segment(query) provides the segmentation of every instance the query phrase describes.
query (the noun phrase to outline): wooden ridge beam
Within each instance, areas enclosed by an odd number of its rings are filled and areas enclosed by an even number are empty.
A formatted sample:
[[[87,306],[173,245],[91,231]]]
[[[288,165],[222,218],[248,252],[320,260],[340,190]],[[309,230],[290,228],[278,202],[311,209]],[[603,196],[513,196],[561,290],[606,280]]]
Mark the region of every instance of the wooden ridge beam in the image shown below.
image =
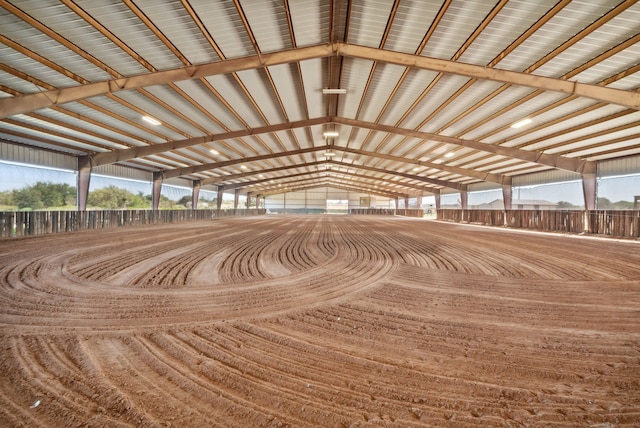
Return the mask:
[[[452,144],[472,149],[496,154],[556,168],[580,173],[593,170],[595,167],[595,162],[577,158],[570,158],[553,154],[547,154],[537,151],[527,150],[483,143],[479,141],[463,139],[419,131],[406,129],[353,119],[349,119],[341,117],[335,117],[331,119],[334,123],[378,131],[436,141]]]
[[[334,54],[334,48],[331,44],[298,48],[234,59],[213,62],[204,64],[148,73],[65,88],[0,99],[0,118],[79,100],[95,96],[104,95],[126,90],[206,77],[214,75],[227,74],[245,70],[261,68],[319,58],[328,57]]]
[[[343,43],[337,43],[337,54],[345,57],[356,58],[434,71],[499,82],[549,91],[575,95],[640,110],[640,93],[601,86],[519,72],[423,56]]]
[[[176,150],[210,142],[239,138],[266,133],[275,132],[319,125],[327,123],[329,119],[324,117],[308,119],[254,128],[251,128],[206,136],[174,141],[160,144],[140,147],[136,147],[91,155],[92,167],[130,160],[135,158],[153,155],[172,150]]]

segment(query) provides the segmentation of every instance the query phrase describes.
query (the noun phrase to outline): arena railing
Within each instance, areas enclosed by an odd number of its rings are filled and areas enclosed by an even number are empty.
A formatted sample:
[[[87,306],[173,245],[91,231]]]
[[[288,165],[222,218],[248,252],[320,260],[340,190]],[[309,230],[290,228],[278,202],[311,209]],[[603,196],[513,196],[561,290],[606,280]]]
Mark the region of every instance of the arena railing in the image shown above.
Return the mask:
[[[167,223],[175,223],[191,221],[204,221],[224,217],[262,215],[266,213],[265,209],[252,209],[200,210],[96,210],[78,211],[8,211],[0,212],[0,238],[29,236],[97,229]]]

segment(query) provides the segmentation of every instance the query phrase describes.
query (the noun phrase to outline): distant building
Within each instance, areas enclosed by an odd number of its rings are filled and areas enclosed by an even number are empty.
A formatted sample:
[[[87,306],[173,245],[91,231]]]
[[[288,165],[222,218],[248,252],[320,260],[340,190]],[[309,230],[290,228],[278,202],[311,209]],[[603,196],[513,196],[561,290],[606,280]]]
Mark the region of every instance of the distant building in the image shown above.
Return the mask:
[[[512,202],[512,209],[527,210],[556,210],[559,204],[543,200],[524,199],[516,200],[515,198]],[[469,209],[504,210],[504,204],[502,199],[497,199],[489,203],[474,205],[469,205]]]

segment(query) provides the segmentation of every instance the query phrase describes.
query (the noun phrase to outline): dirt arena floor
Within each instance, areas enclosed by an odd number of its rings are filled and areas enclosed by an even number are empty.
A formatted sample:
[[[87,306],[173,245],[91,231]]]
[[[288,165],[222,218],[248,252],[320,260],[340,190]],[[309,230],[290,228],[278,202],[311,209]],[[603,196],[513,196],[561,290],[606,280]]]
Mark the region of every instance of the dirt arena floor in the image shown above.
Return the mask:
[[[135,228],[127,228],[0,241],[0,426],[179,427],[379,427],[446,426],[519,427],[640,427],[640,243],[529,233],[399,217],[326,216],[268,216]]]

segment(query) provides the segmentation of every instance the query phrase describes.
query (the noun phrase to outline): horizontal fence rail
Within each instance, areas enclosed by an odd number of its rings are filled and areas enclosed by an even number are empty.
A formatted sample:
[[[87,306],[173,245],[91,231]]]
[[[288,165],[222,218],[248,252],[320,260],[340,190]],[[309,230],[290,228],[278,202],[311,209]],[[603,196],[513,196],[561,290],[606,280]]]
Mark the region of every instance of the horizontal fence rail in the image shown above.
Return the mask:
[[[420,218],[424,216],[424,210],[420,209],[403,209],[381,208],[353,208],[349,210],[349,214],[362,215],[394,215],[412,217],[418,217]]]
[[[201,221],[224,217],[261,215],[266,213],[266,209],[229,209],[225,210],[99,210],[83,211],[16,211],[0,212],[0,238],[28,236],[84,230],[131,226],[138,226],[150,224],[174,223],[190,221]]]
[[[437,219],[440,220],[496,226],[537,230],[574,233],[585,233],[627,238],[640,238],[640,210],[595,210],[591,211],[569,210],[478,210],[451,210],[447,209],[437,211]]]

